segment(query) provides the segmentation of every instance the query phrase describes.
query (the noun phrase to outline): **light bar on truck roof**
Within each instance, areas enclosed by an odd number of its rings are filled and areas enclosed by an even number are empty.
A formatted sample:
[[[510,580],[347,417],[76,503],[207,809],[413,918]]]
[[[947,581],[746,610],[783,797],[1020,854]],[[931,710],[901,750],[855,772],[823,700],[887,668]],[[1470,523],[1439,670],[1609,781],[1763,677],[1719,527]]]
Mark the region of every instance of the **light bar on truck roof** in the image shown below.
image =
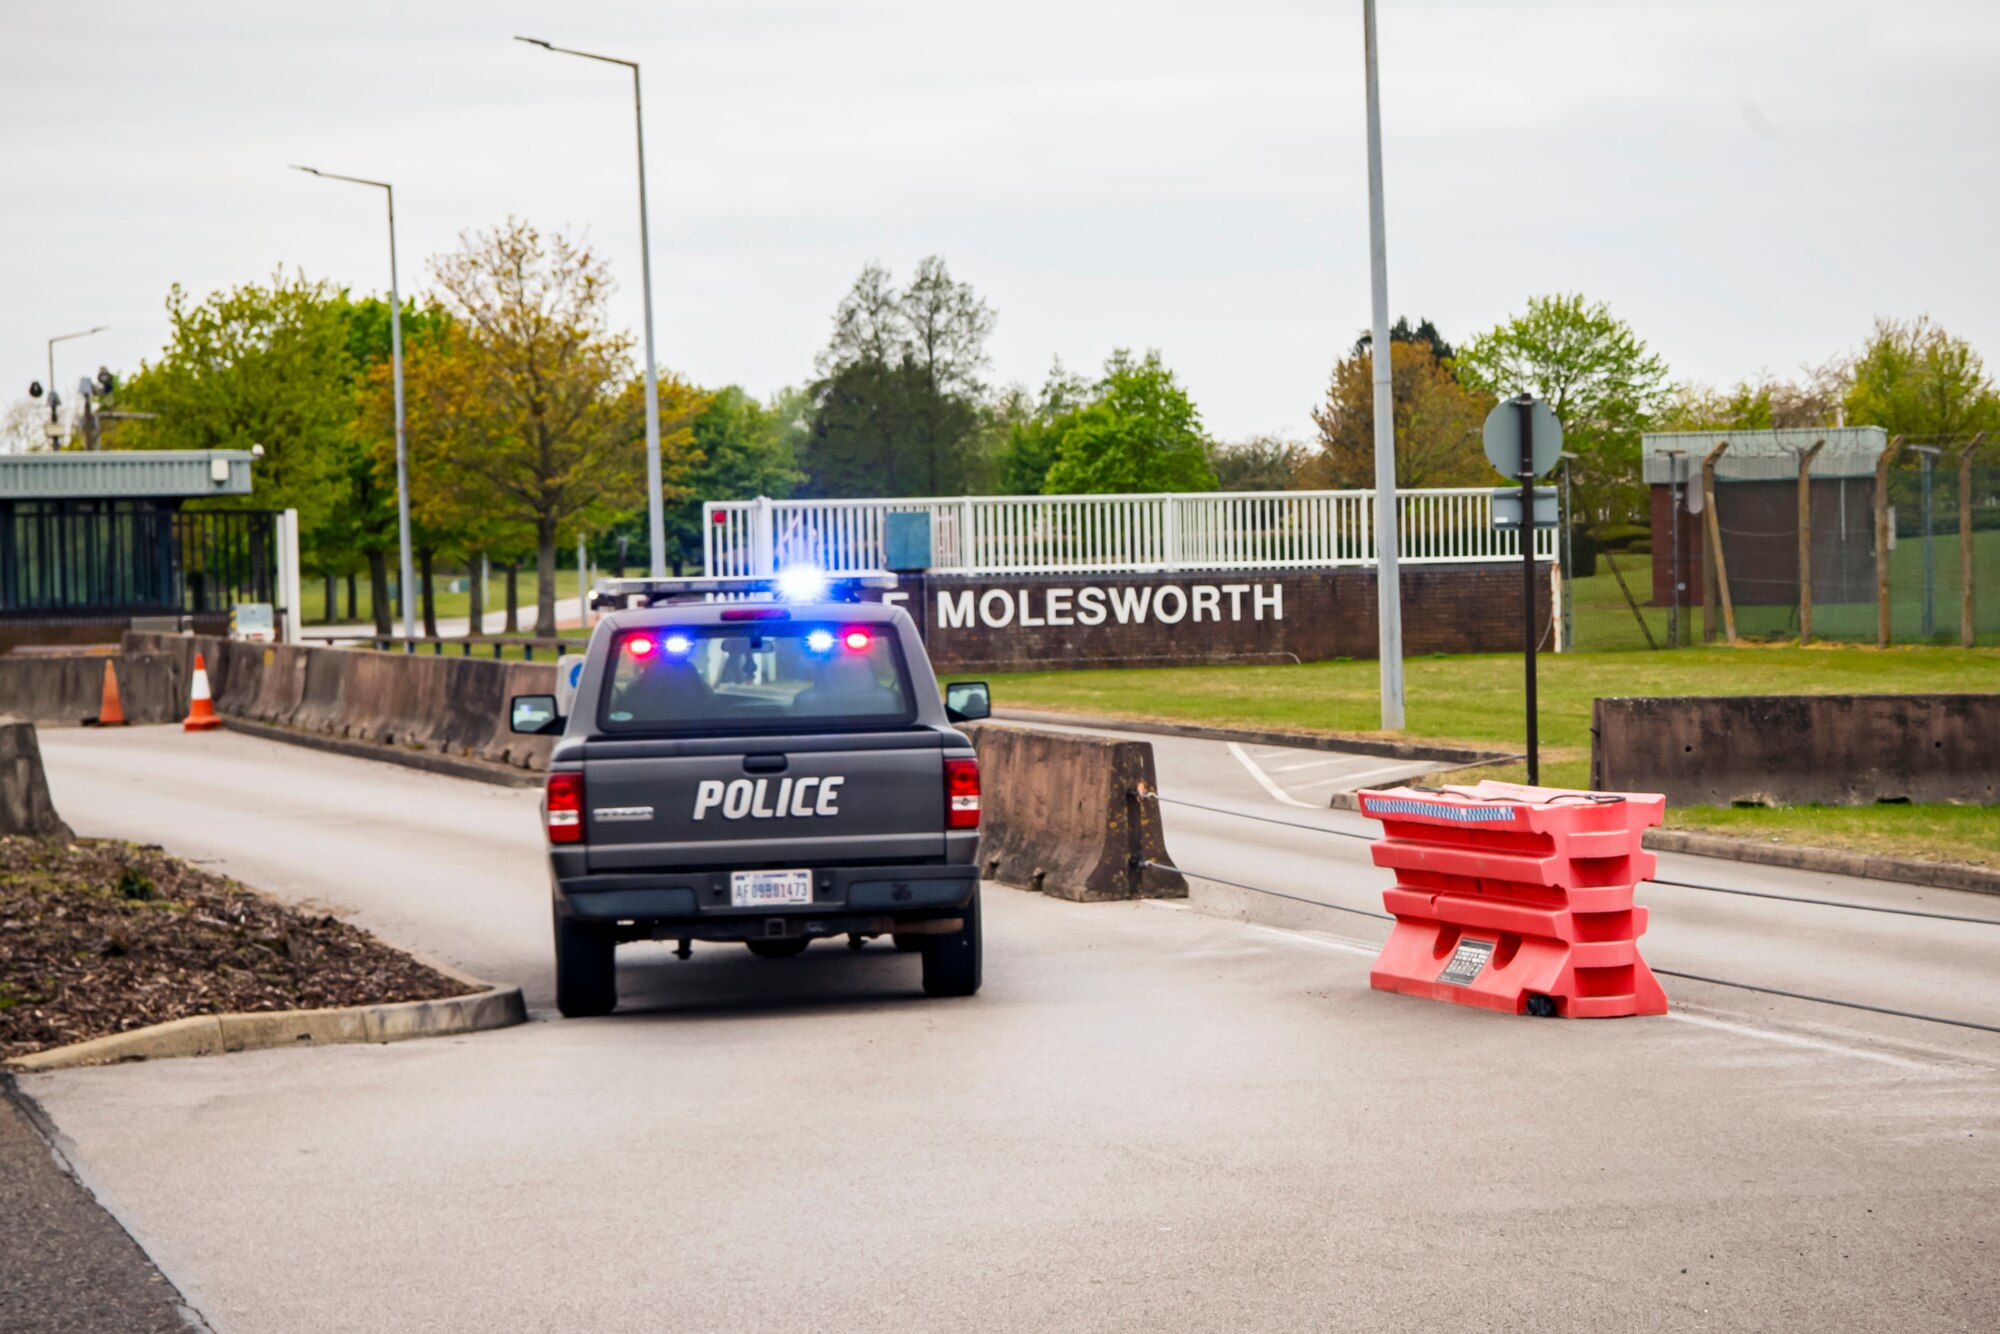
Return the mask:
[[[824,574],[817,580],[802,579],[798,567],[766,576],[600,579],[594,584],[590,602],[592,610],[618,610],[634,606],[649,607],[678,602],[763,599],[801,601],[862,602],[864,593],[892,590],[897,587],[897,575],[886,571],[874,570]]]

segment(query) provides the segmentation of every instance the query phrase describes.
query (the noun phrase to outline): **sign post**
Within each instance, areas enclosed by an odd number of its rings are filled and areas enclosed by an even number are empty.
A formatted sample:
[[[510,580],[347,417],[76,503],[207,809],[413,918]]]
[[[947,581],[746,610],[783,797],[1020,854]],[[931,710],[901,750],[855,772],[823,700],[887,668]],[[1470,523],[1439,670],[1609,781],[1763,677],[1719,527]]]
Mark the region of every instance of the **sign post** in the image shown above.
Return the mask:
[[[1496,405],[1486,420],[1483,433],[1484,452],[1495,470],[1519,483],[1521,520],[1519,528],[1522,558],[1527,781],[1531,787],[1539,782],[1537,679],[1536,662],[1538,631],[1535,609],[1535,480],[1553,469],[1561,454],[1562,435],[1560,423],[1547,405],[1524,393]]]

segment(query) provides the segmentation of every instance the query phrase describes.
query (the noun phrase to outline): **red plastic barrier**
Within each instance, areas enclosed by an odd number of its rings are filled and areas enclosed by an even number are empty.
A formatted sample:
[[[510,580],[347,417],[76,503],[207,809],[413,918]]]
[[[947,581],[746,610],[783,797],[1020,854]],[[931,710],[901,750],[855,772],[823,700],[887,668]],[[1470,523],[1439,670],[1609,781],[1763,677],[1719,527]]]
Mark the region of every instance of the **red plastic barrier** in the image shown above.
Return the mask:
[[[1484,782],[1473,786],[1368,790],[1358,793],[1359,809],[1384,825],[1384,837],[1372,846],[1376,865],[1396,871],[1396,884],[1384,892],[1384,905],[1398,920],[1369,977],[1374,988],[1484,1008],[1582,1018],[1665,1013],[1667,998],[1637,950],[1648,912],[1632,902],[1636,884],[1653,875],[1657,861],[1639,843],[1645,829],[1662,823],[1665,799],[1654,794],[1600,793]]]

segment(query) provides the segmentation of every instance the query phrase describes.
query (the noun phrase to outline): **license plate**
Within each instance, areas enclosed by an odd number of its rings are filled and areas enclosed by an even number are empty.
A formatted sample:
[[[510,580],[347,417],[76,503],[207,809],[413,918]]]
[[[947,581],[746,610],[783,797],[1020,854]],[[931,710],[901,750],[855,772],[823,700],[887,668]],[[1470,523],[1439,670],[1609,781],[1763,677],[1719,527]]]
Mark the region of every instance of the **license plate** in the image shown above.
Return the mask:
[[[808,870],[766,870],[731,873],[731,902],[734,907],[758,907],[780,905],[809,905],[812,901],[812,872]]]

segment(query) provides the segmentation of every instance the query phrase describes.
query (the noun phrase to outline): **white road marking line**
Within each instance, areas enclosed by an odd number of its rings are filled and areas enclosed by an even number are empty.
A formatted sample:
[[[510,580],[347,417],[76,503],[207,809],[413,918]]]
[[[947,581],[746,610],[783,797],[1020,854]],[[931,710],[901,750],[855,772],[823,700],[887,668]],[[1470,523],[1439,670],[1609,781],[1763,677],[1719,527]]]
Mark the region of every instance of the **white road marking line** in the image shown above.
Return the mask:
[[[1423,766],[1400,764],[1364,771],[1359,774],[1345,775],[1348,779],[1358,782],[1373,778],[1392,776],[1404,776],[1413,777],[1423,772]]]
[[[1362,956],[1373,959],[1380,953],[1379,948],[1364,946],[1310,934],[1253,924],[1249,924],[1247,928],[1250,933],[1290,943],[1308,945]]]
[[[1935,1070],[1935,1066],[1857,1047],[1758,1028],[1671,1010],[1663,1018],[1700,1027],[1764,1040],[1782,1045],[1846,1055],[1912,1070]]]
[[[1299,800],[1284,792],[1253,760],[1238,743],[1231,741],[1226,744],[1229,751],[1271,797],[1284,804],[1305,809],[1321,809],[1317,804]]]
[[[1312,760],[1274,768],[1271,772],[1288,772],[1346,762],[1346,757]]]

